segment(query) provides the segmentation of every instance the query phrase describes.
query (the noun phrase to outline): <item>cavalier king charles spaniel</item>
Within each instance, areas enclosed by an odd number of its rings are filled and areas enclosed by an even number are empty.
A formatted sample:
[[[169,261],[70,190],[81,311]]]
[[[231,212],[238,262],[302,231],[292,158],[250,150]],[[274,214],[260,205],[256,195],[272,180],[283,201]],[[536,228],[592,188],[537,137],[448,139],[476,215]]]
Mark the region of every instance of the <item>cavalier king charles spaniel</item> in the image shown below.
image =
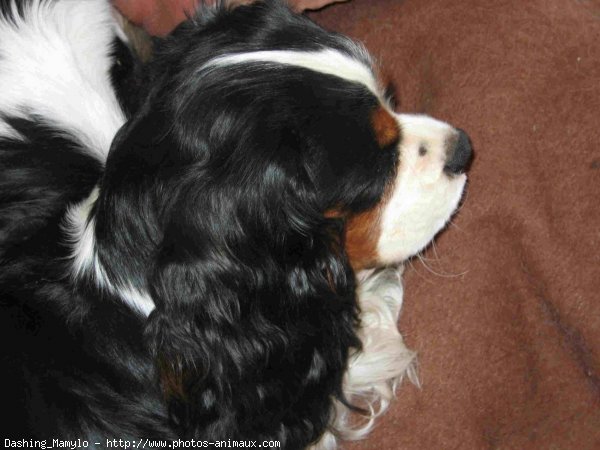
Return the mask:
[[[410,371],[412,356],[395,327],[403,295],[397,269],[372,270],[394,266],[422,250],[448,221],[462,197],[471,150],[466,133],[426,116],[395,114],[379,83],[374,63],[363,47],[346,37],[326,31],[278,1],[266,0],[247,5],[206,7],[164,39],[156,40],[152,61],[143,64],[133,59],[107,0],[0,0],[0,323],[5,437],[20,439],[83,439],[92,447],[109,447],[108,439],[277,440],[284,449],[334,448],[337,440],[363,438],[392,397],[395,383]],[[366,419],[357,423],[350,412],[362,412]]]

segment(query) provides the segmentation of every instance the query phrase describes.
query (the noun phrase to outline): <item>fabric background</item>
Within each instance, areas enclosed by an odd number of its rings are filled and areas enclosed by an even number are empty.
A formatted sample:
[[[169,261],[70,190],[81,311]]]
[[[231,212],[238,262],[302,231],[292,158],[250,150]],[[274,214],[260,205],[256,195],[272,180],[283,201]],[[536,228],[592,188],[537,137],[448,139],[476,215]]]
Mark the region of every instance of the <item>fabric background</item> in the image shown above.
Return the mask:
[[[466,202],[452,224],[425,254],[427,266],[415,259],[405,272],[405,302],[399,326],[410,348],[418,352],[421,389],[406,383],[399,388],[395,402],[366,442],[344,445],[349,449],[600,449],[600,79],[600,2],[581,0],[353,0],[311,15],[322,25],[360,39],[382,63],[383,72],[395,82],[402,112],[424,112],[467,130],[477,155],[471,169]]]

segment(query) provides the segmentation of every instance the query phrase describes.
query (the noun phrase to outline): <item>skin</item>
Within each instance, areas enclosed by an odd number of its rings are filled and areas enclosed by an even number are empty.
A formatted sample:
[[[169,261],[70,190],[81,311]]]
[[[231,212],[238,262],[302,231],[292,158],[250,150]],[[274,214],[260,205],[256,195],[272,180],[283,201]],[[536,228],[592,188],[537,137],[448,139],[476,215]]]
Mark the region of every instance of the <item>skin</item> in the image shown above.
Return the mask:
[[[200,0],[113,0],[115,5],[125,17],[135,24],[143,27],[149,34],[159,36],[164,36],[174,29],[177,25],[185,19],[187,14],[193,11]],[[346,1],[347,0],[288,0],[289,4],[298,11],[318,9],[323,7],[331,3]],[[233,0],[242,3],[248,2],[250,0]],[[207,4],[216,0],[206,0]]]

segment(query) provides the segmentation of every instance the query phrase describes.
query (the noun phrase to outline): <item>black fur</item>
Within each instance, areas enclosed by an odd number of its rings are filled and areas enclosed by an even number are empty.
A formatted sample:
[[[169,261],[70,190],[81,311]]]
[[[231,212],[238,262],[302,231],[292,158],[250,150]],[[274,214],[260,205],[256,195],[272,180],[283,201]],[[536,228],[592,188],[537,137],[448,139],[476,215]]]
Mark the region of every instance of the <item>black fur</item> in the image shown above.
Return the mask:
[[[143,96],[144,85],[143,64],[136,56],[133,49],[131,48],[119,38],[115,38],[112,51],[113,63],[111,70],[111,80],[121,106],[125,113],[129,116],[136,111]]]
[[[0,140],[0,289],[3,368],[9,371],[1,393],[6,410],[11,412],[6,429],[16,438],[86,438],[92,443],[107,438],[277,439],[285,449],[300,449],[317,440],[330,421],[332,396],[342,399],[341,383],[350,349],[359,347],[354,275],[344,250],[344,218],[326,218],[325,211],[361,212],[380,201],[397,159],[394,147],[379,149],[369,117],[380,103],[364,86],[300,68],[252,63],[201,72],[202,64],[220,54],[256,50],[333,48],[351,54],[355,51],[347,39],[324,31],[273,0],[251,6],[209,11],[182,25],[158,46],[154,60],[144,67],[146,91],[135,114],[116,136],[105,167],[83,152],[76,140],[32,114],[25,119],[3,118],[26,138]],[[115,290],[97,288],[92,276],[70,277],[69,247],[61,224],[67,207],[85,198],[97,182],[101,193],[92,213],[96,226],[97,258]],[[116,293],[122,285],[148,292],[157,307],[147,319],[125,305]]]

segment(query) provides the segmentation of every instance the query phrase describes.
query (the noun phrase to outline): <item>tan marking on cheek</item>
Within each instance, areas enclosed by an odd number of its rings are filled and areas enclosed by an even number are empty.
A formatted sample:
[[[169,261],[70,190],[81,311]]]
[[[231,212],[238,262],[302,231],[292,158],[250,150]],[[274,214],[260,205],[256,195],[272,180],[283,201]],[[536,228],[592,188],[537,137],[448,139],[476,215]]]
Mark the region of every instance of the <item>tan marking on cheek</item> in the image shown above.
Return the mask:
[[[356,271],[376,266],[378,260],[377,247],[378,242],[381,232],[381,215],[384,207],[380,204],[369,210],[350,218],[347,223],[346,232],[345,246],[352,268]]]
[[[395,118],[385,109],[381,105],[371,114],[371,122],[377,142],[381,148],[388,146],[399,140],[400,136],[400,131],[399,126]]]

